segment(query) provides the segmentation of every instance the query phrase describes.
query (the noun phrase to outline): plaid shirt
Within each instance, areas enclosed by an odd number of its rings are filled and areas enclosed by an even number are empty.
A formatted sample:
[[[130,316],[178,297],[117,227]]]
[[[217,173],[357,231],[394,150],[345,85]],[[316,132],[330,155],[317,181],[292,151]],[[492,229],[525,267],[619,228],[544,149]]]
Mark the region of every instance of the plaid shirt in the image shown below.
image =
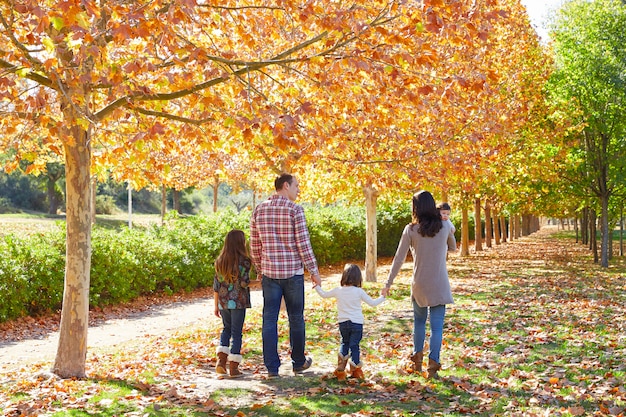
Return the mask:
[[[316,259],[311,246],[310,239],[303,208],[282,195],[274,194],[267,200],[259,204],[253,212],[251,220],[250,246],[252,260],[258,273],[274,279],[285,279],[297,275],[304,274],[304,266],[313,275],[319,274]]]

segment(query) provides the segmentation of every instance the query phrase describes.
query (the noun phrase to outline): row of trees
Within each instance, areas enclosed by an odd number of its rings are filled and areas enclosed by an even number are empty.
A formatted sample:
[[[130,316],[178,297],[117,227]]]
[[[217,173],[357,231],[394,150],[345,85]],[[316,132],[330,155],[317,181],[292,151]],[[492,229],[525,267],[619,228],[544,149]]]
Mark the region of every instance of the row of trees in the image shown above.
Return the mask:
[[[44,172],[46,163],[62,156],[66,172],[67,256],[60,342],[53,371],[62,376],[83,376],[85,367],[90,258],[91,186],[93,177],[129,182],[134,189],[217,185],[220,181],[243,182],[256,192],[268,192],[276,172],[291,171],[299,175],[305,200],[366,199],[368,217],[367,272],[375,271],[375,210],[377,198],[406,198],[418,188],[429,188],[464,211],[477,199],[487,200],[495,218],[507,213],[577,210],[572,184],[565,188],[559,172],[583,165],[572,159],[580,148],[572,139],[584,134],[582,97],[559,94],[567,90],[551,78],[551,70],[568,68],[540,45],[519,0],[459,2],[442,0],[372,1],[352,3],[312,0],[302,2],[233,0],[215,2],[187,0],[118,1],[68,0],[8,0],[0,2],[0,131],[8,171],[27,160],[29,173]],[[604,0],[590,4],[603,9],[624,10],[621,2]],[[576,25],[566,18],[555,28],[565,32]],[[611,82],[618,85],[625,72],[613,72]],[[550,192],[567,198],[543,200]],[[602,54],[620,53],[607,47]],[[588,7],[577,1],[571,7]]]

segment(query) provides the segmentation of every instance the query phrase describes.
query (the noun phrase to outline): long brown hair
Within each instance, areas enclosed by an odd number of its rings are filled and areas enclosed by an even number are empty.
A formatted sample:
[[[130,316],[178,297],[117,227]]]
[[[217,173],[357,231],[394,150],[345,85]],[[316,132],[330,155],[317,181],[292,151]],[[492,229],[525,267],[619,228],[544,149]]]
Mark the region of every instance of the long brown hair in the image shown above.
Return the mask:
[[[413,225],[419,224],[419,228],[418,232],[425,237],[432,237],[436,235],[442,227],[441,217],[432,194],[427,191],[423,190],[413,195],[413,201],[412,211]]]
[[[247,258],[248,256],[244,231],[233,229],[226,235],[224,245],[219,255],[215,261],[214,265],[216,273],[217,273],[223,277],[225,281],[231,283],[236,281],[239,276],[239,263],[241,258]]]

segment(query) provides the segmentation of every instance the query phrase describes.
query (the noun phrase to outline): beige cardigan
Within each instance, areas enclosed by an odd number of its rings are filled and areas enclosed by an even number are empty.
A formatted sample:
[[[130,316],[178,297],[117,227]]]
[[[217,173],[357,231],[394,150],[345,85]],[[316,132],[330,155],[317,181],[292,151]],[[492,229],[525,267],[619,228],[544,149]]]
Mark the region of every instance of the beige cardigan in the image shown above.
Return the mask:
[[[450,222],[442,222],[442,229],[433,237],[425,237],[418,233],[419,225],[408,224],[402,234],[389,274],[386,287],[390,287],[406,259],[409,248],[414,261],[411,295],[420,307],[434,306],[453,303],[446,263],[447,251],[456,251],[456,243]]]

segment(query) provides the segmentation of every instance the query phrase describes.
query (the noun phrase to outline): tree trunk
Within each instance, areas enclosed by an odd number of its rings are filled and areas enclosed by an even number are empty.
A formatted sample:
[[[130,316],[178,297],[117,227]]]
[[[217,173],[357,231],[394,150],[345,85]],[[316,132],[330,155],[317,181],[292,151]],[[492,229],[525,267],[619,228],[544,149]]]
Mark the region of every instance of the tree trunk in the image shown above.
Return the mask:
[[[492,246],[492,237],[493,231],[492,232],[492,227],[491,206],[490,208],[489,200],[486,200],[485,207],[485,241],[486,247],[491,248]]]
[[[609,264],[610,249],[609,244],[610,244],[609,233],[609,196],[610,195],[606,194],[601,197],[601,259],[600,263],[601,267],[608,268]]]
[[[63,378],[75,377],[80,378],[85,377],[85,366],[87,349],[91,248],[91,216],[90,167],[91,153],[89,135],[75,121],[78,117],[72,113],[72,106],[66,106],[71,117],[65,117],[67,129],[62,135],[74,139],[65,144],[66,184],[67,207],[66,212],[66,259],[64,289],[58,348],[52,372]]]
[[[58,210],[58,201],[55,189],[56,181],[49,177],[48,176],[47,185],[47,195],[49,206],[48,214],[56,215]]]
[[[619,256],[624,256],[624,204],[622,201],[622,204],[619,210]]]
[[[377,230],[376,207],[376,201],[378,196],[378,192],[374,187],[367,185],[364,189],[366,204],[366,243],[365,266],[365,274],[367,282],[376,282],[377,278],[376,274],[377,264]]]
[[[181,210],[180,201],[180,191],[175,189],[172,190],[173,194],[173,206],[174,210],[178,212],[180,214],[182,214]]]
[[[590,212],[590,248],[593,252],[594,260],[594,264],[599,262],[598,250],[597,239],[597,218],[595,210],[591,209]]]
[[[468,211],[467,207],[463,206],[461,211],[462,211],[461,237],[461,249],[460,256],[469,256],[469,218]]]
[[[161,194],[161,225],[164,225],[164,219],[166,214],[167,208],[167,189],[166,185],[162,185]]]
[[[582,211],[581,226],[581,242],[583,245],[587,245],[589,241],[589,211],[588,207],[584,207]]]
[[[530,235],[531,231],[531,222],[532,220],[530,215],[529,214],[525,214],[521,216],[521,222],[522,222],[520,230],[522,236],[526,236]]]
[[[495,243],[496,245],[500,245],[501,241],[501,233],[499,220],[499,216],[496,214],[493,219],[494,231]]]
[[[576,238],[575,242],[578,243],[579,241],[579,231],[578,222],[578,218],[579,217],[575,216],[573,222],[574,220],[574,229]]]
[[[91,201],[91,223],[92,225],[96,224],[96,206],[97,184],[97,177],[94,175],[91,181],[91,191],[90,195]]]
[[[509,215],[509,240],[512,241],[515,239],[516,233],[515,229],[516,229],[517,224],[515,215],[511,215],[510,217]]]
[[[500,221],[500,226],[502,241],[502,243],[506,243],[507,241],[507,232],[506,219],[504,215],[500,215],[499,219]]]
[[[218,192],[220,181],[219,182],[219,178],[216,174],[214,177],[214,182],[212,187],[213,189],[213,212],[217,214],[218,208]]]
[[[480,199],[476,198],[474,201],[474,205],[475,213],[474,211],[475,223],[475,250],[478,252],[483,250],[482,245],[482,231],[481,216],[481,212]]]

